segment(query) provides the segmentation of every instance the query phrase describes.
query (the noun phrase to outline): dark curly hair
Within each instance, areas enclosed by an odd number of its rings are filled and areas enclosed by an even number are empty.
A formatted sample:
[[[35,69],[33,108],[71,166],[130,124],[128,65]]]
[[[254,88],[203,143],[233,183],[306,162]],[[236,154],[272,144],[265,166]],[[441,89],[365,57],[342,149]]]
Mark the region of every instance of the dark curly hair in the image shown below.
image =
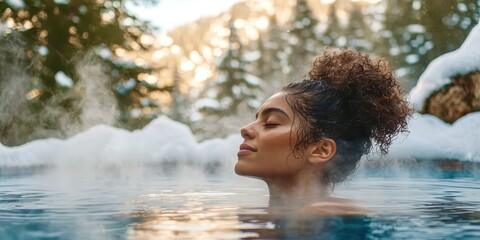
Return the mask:
[[[322,184],[331,185],[344,181],[350,174],[354,172],[361,157],[371,151],[373,142],[377,145],[381,153],[386,153],[393,137],[400,132],[407,132],[407,121],[412,112],[403,96],[403,92],[400,88],[394,73],[389,67],[386,60],[379,58],[372,58],[367,54],[348,49],[326,49],[324,53],[317,57],[307,75],[305,80],[287,85],[282,89],[287,95],[287,101],[300,119],[300,127],[297,132],[298,140],[294,149],[303,149],[310,144],[317,142],[321,139],[326,138],[334,140],[337,146],[337,151],[335,155],[327,164],[321,177]]]

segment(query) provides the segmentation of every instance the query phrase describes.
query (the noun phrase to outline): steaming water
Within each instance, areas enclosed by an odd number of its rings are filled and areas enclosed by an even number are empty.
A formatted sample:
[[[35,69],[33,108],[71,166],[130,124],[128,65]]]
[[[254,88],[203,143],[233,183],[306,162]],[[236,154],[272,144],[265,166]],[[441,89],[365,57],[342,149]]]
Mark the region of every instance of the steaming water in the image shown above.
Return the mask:
[[[372,175],[362,174],[337,190],[337,195],[353,199],[376,212],[368,217],[320,217],[313,219],[302,219],[275,218],[268,215],[266,211],[268,196],[265,185],[257,180],[226,174],[211,174],[197,167],[183,167],[174,174],[167,173],[158,167],[137,167],[128,173],[118,169],[96,169],[89,173],[50,168],[0,177],[0,239],[235,239],[251,237],[272,238],[369,239],[480,239],[480,204],[478,180],[473,176],[441,177],[376,177]]]
[[[222,239],[259,238],[376,239],[480,239],[480,188],[477,183],[480,176],[476,167],[463,172],[453,165],[453,172],[426,168],[417,171],[417,165],[405,172],[395,170],[390,166],[374,169],[367,167],[359,169],[359,175],[347,184],[336,189],[337,196],[351,199],[376,212],[368,217],[349,217],[335,216],[306,219],[273,217],[267,214],[268,194],[266,187],[261,181],[235,176],[233,172],[236,152],[241,139],[237,134],[225,139],[215,139],[198,143],[188,128],[167,118],[159,118],[141,130],[131,132],[107,126],[97,126],[66,140],[50,139],[34,141],[21,146],[11,148],[0,145],[0,239]]]

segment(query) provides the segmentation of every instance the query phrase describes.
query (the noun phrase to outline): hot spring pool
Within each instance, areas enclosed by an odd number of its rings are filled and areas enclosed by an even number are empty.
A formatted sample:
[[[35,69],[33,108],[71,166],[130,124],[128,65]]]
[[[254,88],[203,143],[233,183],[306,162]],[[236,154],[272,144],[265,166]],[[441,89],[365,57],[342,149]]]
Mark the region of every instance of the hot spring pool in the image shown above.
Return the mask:
[[[336,196],[352,199],[376,212],[368,217],[320,217],[313,219],[292,219],[271,217],[267,214],[268,194],[266,186],[263,182],[253,179],[239,177],[229,174],[218,175],[206,173],[202,170],[185,168],[176,174],[166,174],[153,168],[128,167],[128,171],[116,169],[44,169],[7,175],[3,173],[0,178],[0,239],[6,240],[11,239],[238,239],[242,238],[293,239],[480,239],[480,193],[479,178],[470,174],[422,175],[408,173],[395,175],[364,173],[336,189]]]

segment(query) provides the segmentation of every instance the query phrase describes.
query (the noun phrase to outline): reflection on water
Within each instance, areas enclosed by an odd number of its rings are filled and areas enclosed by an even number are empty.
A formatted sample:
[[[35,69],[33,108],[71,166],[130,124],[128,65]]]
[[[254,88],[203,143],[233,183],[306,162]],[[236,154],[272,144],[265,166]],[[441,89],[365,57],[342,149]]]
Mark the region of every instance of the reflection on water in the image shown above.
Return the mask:
[[[258,227],[255,224],[241,223],[239,217],[238,207],[204,208],[199,207],[181,210],[158,210],[146,211],[132,214],[132,217],[138,219],[139,222],[130,226],[127,232],[128,238],[137,239],[176,239],[180,238],[185,239],[195,238],[212,239],[234,239],[250,237],[260,237],[256,232],[241,231],[243,230]]]
[[[268,204],[268,192],[264,183],[254,179],[231,176],[216,177],[188,172],[187,177],[157,174],[160,171],[141,171],[143,174],[100,174],[89,176],[85,174],[67,175],[49,172],[40,172],[36,175],[10,176],[0,178],[0,239],[245,239],[252,238],[275,239],[467,239],[480,239],[480,188],[475,177],[442,178],[436,177],[414,177],[407,175],[386,176],[370,175],[355,178],[346,185],[336,188],[337,196],[352,199],[376,213],[363,217],[326,216],[322,217],[282,217],[269,215],[266,208]]]
[[[346,217],[336,216],[311,218],[274,218],[268,215],[265,208],[252,208],[240,209],[236,207],[225,207],[221,208],[196,208],[181,210],[158,210],[146,211],[132,214],[139,222],[130,226],[127,232],[127,237],[133,239],[228,239],[251,238],[273,239],[284,238],[301,238],[338,239],[365,239],[370,236],[374,236],[370,226],[371,221],[370,217]],[[384,238],[388,232],[384,229],[392,229],[392,226],[385,227],[388,223],[384,223],[383,230],[376,233],[381,232]]]

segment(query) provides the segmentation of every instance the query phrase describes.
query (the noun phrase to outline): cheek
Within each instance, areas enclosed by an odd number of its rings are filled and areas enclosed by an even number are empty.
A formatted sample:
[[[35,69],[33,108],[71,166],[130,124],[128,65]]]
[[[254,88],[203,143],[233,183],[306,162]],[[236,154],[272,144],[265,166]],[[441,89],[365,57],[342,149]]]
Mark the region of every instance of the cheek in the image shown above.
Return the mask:
[[[263,141],[266,152],[265,152],[268,156],[263,155],[266,158],[273,161],[280,161],[284,162],[288,159],[291,159],[293,156],[293,150],[296,142],[296,138],[293,133],[290,133],[290,129],[277,133],[273,133],[265,137]],[[291,162],[290,160],[287,162]]]
[[[291,153],[294,147],[296,142],[296,138],[293,133],[290,132],[290,130],[281,132],[277,133],[272,133],[265,137],[264,142],[264,146],[271,151],[271,153],[275,155],[279,155],[283,154],[284,155],[283,159],[287,157],[289,153]],[[287,155],[284,154],[287,153]]]
[[[294,133],[290,134],[289,130],[288,132],[279,134],[272,134],[268,140],[266,138],[264,147],[269,150],[261,158],[265,163],[268,162],[268,167],[272,174],[284,175],[288,175],[294,173],[300,169],[303,164],[302,157],[297,154],[295,154],[293,150],[296,142],[296,137]]]

